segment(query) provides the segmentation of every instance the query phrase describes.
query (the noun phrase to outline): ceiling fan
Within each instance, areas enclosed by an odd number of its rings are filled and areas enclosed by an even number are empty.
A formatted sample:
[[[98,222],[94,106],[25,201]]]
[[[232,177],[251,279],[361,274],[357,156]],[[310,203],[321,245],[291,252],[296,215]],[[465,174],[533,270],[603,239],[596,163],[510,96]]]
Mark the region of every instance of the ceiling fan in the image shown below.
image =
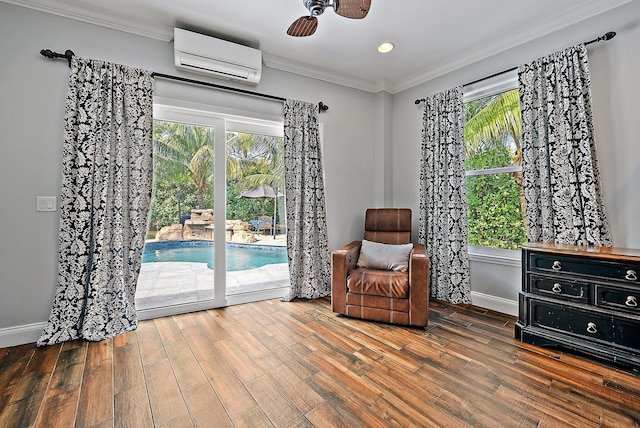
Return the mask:
[[[341,16],[354,19],[362,19],[367,15],[371,4],[371,0],[303,0],[303,4],[310,11],[310,16],[303,16],[293,22],[287,31],[288,35],[296,37],[303,37],[312,35],[316,30],[318,25],[317,16],[321,15],[326,8],[333,8],[336,13]]]

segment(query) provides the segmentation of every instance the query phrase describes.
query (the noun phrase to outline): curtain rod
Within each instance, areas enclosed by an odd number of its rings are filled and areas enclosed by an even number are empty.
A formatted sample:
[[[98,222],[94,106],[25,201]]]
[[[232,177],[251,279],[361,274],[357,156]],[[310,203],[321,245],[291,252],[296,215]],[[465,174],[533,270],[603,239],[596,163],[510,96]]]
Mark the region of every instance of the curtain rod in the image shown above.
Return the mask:
[[[162,78],[192,84],[209,87],[222,90],[268,99],[284,102],[286,99],[281,97],[270,95],[233,87],[192,79],[161,73],[153,72],[152,75],[155,78]],[[71,67],[71,58],[75,55],[73,51],[67,50],[62,54],[47,49],[43,49],[39,53],[47,58],[56,59],[66,59]],[[327,111],[330,108],[322,102],[318,102],[319,113]]]
[[[467,86],[498,76],[518,69],[518,67],[512,67],[512,68],[495,73],[489,76],[484,77],[462,85],[463,86]],[[589,41],[583,43],[586,45],[588,45],[602,41],[606,41],[610,40],[616,36],[616,32],[610,31],[599,37]],[[421,99],[416,99],[415,102],[416,105],[427,100],[423,98]]]

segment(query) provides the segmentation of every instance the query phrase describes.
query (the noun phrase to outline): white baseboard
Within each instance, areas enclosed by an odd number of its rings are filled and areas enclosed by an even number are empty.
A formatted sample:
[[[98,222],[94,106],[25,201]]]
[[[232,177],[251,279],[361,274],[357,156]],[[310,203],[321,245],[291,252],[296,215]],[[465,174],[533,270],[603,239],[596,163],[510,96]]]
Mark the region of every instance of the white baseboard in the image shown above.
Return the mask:
[[[516,316],[518,315],[518,302],[503,298],[471,291],[472,305],[506,314]]]
[[[35,343],[40,337],[47,324],[48,323],[45,322],[41,323],[36,323],[0,329],[0,347],[6,347],[20,345],[28,343]]]

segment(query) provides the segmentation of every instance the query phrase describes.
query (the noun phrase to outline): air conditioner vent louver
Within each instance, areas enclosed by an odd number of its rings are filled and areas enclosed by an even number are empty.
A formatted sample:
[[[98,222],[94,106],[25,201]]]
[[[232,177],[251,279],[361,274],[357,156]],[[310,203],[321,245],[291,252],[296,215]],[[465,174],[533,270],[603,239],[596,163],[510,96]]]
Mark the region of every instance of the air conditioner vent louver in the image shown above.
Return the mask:
[[[260,50],[176,28],[174,32],[174,50],[175,64],[177,69],[199,74],[255,85],[259,83],[262,69],[262,58]]]

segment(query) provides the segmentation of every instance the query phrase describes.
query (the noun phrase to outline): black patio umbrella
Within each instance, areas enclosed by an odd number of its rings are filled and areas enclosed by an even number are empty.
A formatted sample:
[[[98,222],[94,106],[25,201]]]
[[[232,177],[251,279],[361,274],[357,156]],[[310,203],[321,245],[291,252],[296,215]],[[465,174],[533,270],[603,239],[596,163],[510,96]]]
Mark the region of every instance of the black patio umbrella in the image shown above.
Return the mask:
[[[237,196],[238,199],[243,198],[274,198],[274,214],[273,218],[272,231],[274,240],[276,236],[275,224],[277,216],[277,212],[278,198],[284,196],[284,194],[270,186],[264,185],[260,185],[262,186],[255,187],[244,192]]]

